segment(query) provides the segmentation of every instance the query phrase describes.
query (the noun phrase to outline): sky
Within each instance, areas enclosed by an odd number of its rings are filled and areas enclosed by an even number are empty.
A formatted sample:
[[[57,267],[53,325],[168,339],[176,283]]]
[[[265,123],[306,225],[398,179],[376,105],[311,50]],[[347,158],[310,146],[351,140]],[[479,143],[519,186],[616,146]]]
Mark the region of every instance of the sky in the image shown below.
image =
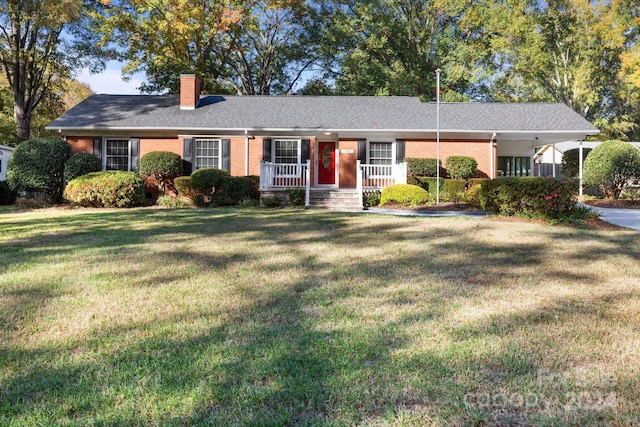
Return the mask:
[[[106,69],[101,73],[91,75],[87,69],[83,69],[77,77],[77,80],[90,86],[93,92],[97,94],[137,94],[141,93],[137,89],[144,80],[144,74],[135,74],[127,83],[122,79],[121,70],[123,64],[115,61],[110,61],[107,65]]]

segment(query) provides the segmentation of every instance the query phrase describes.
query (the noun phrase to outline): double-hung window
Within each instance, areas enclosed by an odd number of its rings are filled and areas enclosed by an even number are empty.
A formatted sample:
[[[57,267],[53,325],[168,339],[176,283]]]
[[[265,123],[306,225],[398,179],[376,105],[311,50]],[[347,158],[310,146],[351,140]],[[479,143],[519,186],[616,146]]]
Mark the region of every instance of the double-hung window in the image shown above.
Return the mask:
[[[195,169],[209,168],[222,169],[221,139],[195,139]]]
[[[368,163],[371,165],[375,165],[371,172],[373,176],[388,176],[392,175],[393,155],[393,144],[390,142],[369,142],[368,153]]]
[[[127,171],[131,170],[130,157],[131,159],[130,142],[128,139],[108,139],[105,141],[104,170],[114,170]]]
[[[382,142],[369,142],[369,164],[382,165],[392,165],[393,161],[392,143]]]
[[[273,160],[274,163],[295,164],[300,164],[300,140],[296,139],[274,139],[274,143]]]
[[[300,176],[301,170],[298,165],[301,163],[300,158],[301,160],[300,139],[273,139],[273,162],[277,164],[276,169],[276,174],[280,177],[295,178]]]

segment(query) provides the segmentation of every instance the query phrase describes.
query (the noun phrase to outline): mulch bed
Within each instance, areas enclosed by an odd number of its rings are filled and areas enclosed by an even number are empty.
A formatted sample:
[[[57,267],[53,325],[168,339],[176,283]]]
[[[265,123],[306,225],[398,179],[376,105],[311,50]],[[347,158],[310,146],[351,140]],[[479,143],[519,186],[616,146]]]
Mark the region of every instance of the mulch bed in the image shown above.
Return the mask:
[[[626,200],[595,199],[582,199],[581,202],[588,205],[596,207],[607,208],[613,208],[636,209],[640,209],[640,201]]]

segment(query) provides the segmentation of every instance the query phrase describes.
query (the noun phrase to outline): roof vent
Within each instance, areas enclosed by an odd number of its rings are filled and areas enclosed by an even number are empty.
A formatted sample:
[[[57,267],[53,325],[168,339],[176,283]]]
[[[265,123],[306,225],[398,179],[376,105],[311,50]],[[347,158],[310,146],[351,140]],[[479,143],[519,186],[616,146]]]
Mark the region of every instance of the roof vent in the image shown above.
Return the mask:
[[[180,110],[196,110],[200,97],[200,80],[193,74],[180,74]]]

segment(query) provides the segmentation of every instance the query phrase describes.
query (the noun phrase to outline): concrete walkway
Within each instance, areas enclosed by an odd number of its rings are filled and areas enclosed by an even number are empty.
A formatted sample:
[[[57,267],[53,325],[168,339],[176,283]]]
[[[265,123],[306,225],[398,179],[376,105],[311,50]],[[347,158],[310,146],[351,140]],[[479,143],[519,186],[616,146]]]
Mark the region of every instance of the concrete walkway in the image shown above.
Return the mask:
[[[610,223],[613,224],[637,230],[640,230],[640,209],[607,208],[595,207],[586,205],[599,213],[601,219]]]

